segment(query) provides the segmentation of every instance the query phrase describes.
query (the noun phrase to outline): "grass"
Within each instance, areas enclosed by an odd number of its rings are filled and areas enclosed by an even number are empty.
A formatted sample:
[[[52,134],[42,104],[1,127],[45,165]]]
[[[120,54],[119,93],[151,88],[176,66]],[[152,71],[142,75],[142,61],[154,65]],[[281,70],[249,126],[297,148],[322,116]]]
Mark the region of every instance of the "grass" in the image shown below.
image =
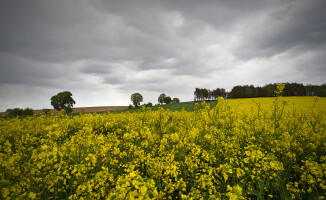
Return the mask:
[[[193,111],[195,106],[195,102],[183,102],[179,103],[169,104],[153,106],[152,105],[151,110],[158,110],[159,107],[161,107],[166,110],[176,111],[184,109],[188,111]],[[133,108],[135,109],[122,110],[118,111],[114,111],[115,113],[128,112],[132,113],[134,112],[138,112],[143,111],[139,108]],[[209,103],[211,107],[215,106],[217,103],[217,101],[210,101],[206,103]]]

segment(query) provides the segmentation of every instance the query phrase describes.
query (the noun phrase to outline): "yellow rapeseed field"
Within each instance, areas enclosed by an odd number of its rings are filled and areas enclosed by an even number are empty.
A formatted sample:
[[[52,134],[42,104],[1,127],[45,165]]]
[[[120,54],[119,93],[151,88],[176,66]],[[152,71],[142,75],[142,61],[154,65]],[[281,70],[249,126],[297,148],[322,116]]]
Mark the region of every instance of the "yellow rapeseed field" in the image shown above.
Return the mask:
[[[152,111],[148,108],[143,108],[143,112],[128,113],[82,114],[73,117],[66,115],[47,115],[8,119],[0,118],[0,178],[1,198],[6,199],[292,199],[324,199],[326,195],[326,141],[325,98],[292,98],[276,97],[247,100],[224,100],[220,98],[217,105],[211,109],[205,101],[196,105],[195,112],[162,110]]]

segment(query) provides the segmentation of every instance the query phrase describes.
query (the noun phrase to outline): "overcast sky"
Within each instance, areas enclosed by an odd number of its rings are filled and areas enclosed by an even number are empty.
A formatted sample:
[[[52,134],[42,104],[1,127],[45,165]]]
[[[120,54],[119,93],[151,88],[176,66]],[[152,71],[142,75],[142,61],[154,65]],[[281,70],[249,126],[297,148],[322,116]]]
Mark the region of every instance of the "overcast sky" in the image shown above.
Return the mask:
[[[192,101],[195,87],[214,89],[218,87],[230,90],[236,85],[252,84],[256,86],[262,86],[268,83],[287,82],[297,82],[305,84],[321,84],[326,82],[326,0],[173,0],[30,0],[26,1],[12,0],[0,0],[0,111],[16,107],[31,107],[35,109],[51,108],[50,98],[59,92],[69,90],[76,102],[75,107],[86,106],[130,105],[130,94],[138,92],[144,96],[144,103],[151,102],[156,105],[158,97],[162,92],[172,97],[177,97],[182,101]]]

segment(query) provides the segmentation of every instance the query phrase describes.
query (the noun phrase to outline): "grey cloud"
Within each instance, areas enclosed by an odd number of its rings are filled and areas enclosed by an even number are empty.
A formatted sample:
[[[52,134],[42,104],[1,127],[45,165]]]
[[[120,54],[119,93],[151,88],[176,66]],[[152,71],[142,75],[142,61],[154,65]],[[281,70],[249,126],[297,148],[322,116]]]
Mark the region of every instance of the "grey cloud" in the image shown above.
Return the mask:
[[[168,1],[167,6],[171,9],[176,9],[180,11],[184,16],[190,20],[199,20],[209,24],[217,29],[222,31],[226,31],[233,28],[233,27],[237,22],[255,14],[256,12],[260,12],[261,8],[271,5],[268,1],[253,0],[245,1],[232,0],[230,1],[212,1],[208,0],[200,1],[188,1],[185,0],[181,1]]]
[[[59,77],[63,77],[64,73],[61,68],[59,68],[55,65],[49,65],[48,63],[44,63],[34,62],[24,59],[6,55],[0,55],[1,65],[0,71],[1,69],[0,78],[0,83],[12,83],[38,85],[48,86],[51,85],[55,85],[57,80]]]
[[[323,8],[326,6],[326,2],[321,0],[306,1],[302,0],[303,1],[290,1],[278,7],[269,10],[268,14],[264,15],[264,20],[251,21],[254,25],[247,23],[249,28],[243,27],[244,31],[239,33],[244,34],[242,44],[236,47],[237,48],[234,52],[243,59],[250,59],[256,57],[268,57],[280,53],[285,52],[290,49],[296,47],[303,47],[303,50],[308,49],[313,49],[323,45],[326,43],[326,25],[323,20],[326,19],[326,15]]]
[[[31,1],[6,1],[2,2],[0,10],[0,22],[2,31],[0,33],[0,51],[18,56],[24,57],[29,59],[40,60],[50,62],[58,62],[69,59],[76,59],[86,54],[80,44],[84,43],[82,39],[78,34],[83,24],[92,24],[97,18],[87,6],[86,1],[56,1],[58,2],[33,0]],[[82,36],[85,31],[80,32]]]
[[[104,12],[114,13],[125,17],[127,21],[136,26],[148,31],[157,33],[160,29],[160,19],[157,18],[164,12],[179,12],[186,18],[191,21],[201,21],[205,23],[208,23],[218,28],[233,26],[236,21],[240,19],[243,19],[256,13],[257,12],[262,12],[262,9],[268,6],[273,6],[277,5],[278,1],[273,1],[274,3],[270,1],[253,0],[241,1],[237,0],[223,1],[216,1],[206,0],[200,1],[190,0],[183,0],[175,1],[171,0],[157,1],[146,0],[134,1],[122,0],[118,2],[116,1],[95,0],[93,2],[96,8]],[[146,24],[152,24],[157,26],[146,26]]]
[[[84,73],[99,74],[103,74],[110,73],[114,70],[108,65],[100,64],[94,64],[86,66],[80,71]]]

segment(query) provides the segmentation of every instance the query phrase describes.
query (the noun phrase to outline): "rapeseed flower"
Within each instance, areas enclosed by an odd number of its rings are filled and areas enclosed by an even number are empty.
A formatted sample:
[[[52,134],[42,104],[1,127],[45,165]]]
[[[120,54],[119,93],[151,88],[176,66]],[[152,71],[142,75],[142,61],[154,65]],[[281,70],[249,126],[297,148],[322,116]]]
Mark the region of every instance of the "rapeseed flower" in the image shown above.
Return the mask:
[[[141,112],[125,113],[82,114],[73,117],[66,115],[46,115],[24,118],[0,119],[0,197],[6,199],[38,198],[83,199],[235,199],[255,199],[259,196],[265,199],[271,198],[278,199],[285,197],[303,199],[323,199],[326,194],[326,158],[325,111],[317,107],[322,98],[310,109],[298,107],[287,101],[283,102],[282,97],[267,105],[264,98],[250,101],[238,107],[233,104],[238,101],[219,99],[217,105],[211,108],[206,102],[198,103],[194,112],[165,110],[161,108],[156,111],[145,109]],[[281,94],[282,85],[280,85],[276,94]],[[285,192],[281,198],[280,189]]]

